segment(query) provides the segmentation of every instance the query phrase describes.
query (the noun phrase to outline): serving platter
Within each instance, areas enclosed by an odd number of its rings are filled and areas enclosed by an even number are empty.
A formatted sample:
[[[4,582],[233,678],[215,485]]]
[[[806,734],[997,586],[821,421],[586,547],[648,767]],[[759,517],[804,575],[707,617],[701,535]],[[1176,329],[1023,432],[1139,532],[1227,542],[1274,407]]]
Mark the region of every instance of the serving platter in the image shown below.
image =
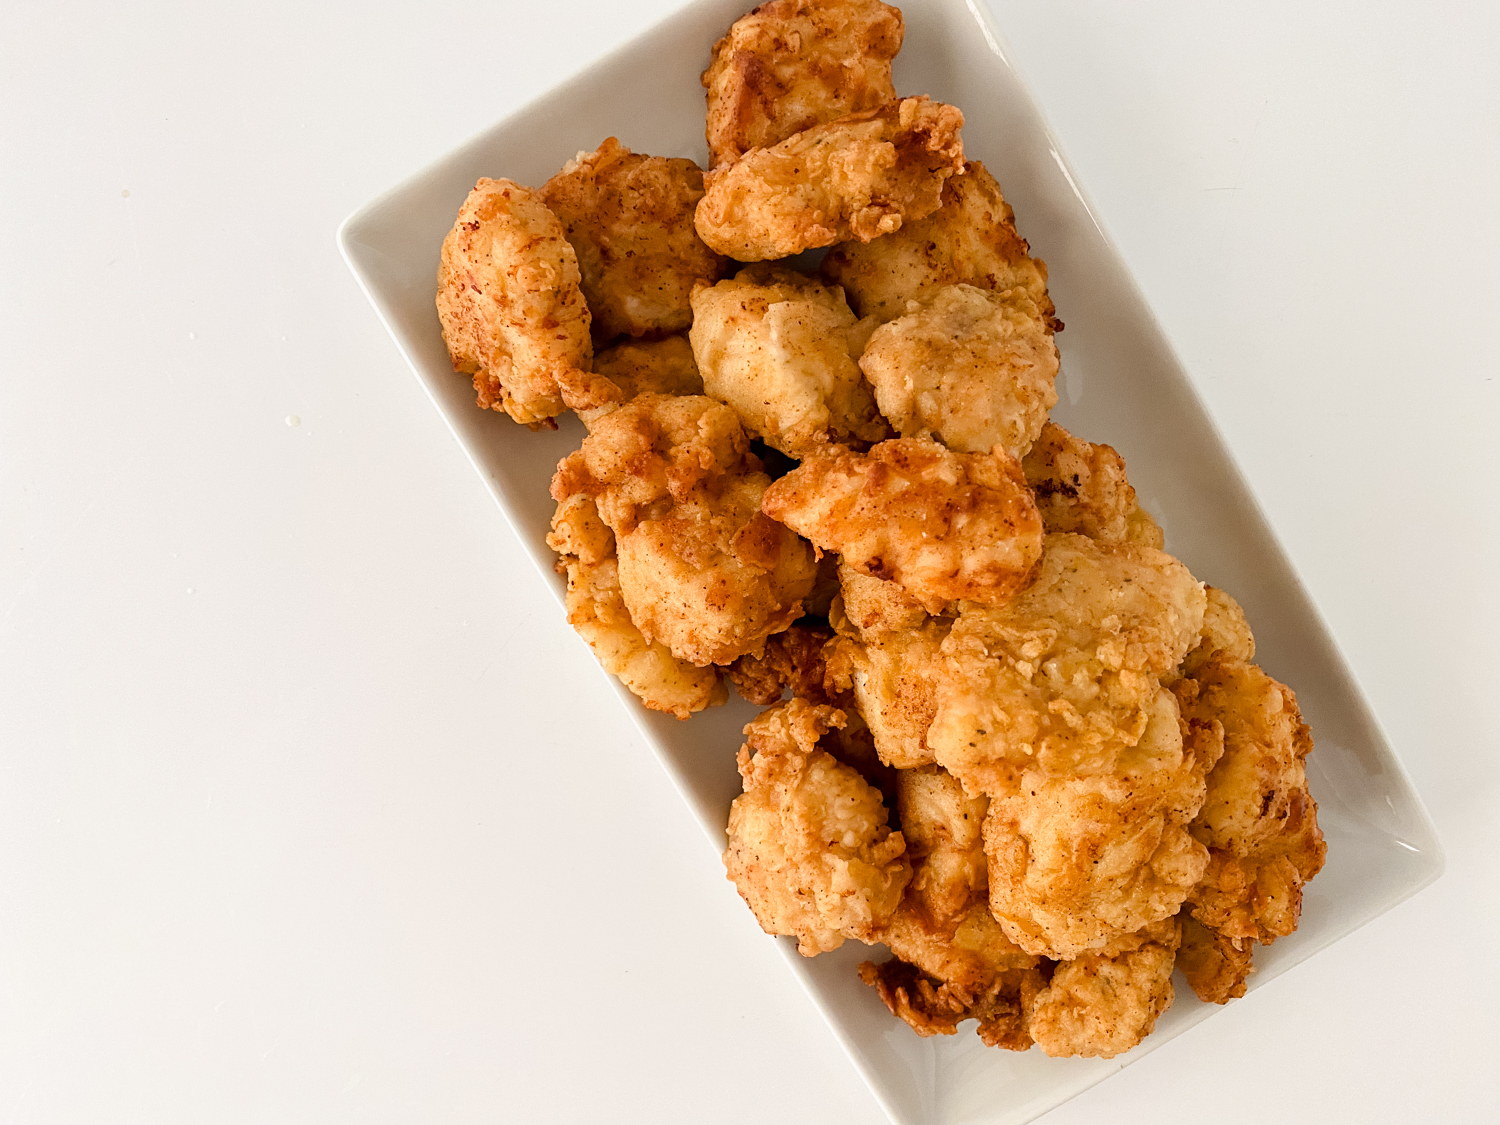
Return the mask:
[[[965,150],[995,173],[1035,254],[1049,263],[1051,294],[1065,323],[1056,421],[1089,440],[1109,443],[1125,455],[1140,500],[1165,528],[1168,548],[1201,579],[1226,589],[1241,602],[1257,635],[1259,663],[1294,689],[1317,742],[1307,770],[1328,843],[1328,865],[1308,887],[1299,932],[1257,952],[1253,990],[1406,898],[1440,874],[1443,860],[1429,820],[1321,617],[1305,591],[1118,252],[1103,231],[982,0],[914,0],[903,5],[907,40],[894,66],[898,93],[923,93],[963,108]],[[560,601],[564,589],[544,540],[554,508],[547,489],[556,462],[582,442],[583,428],[571,415],[554,431],[533,432],[475,406],[470,381],[452,371],[434,307],[439,246],[468,190],[481,176],[503,176],[538,186],[571,157],[613,135],[635,151],[705,161],[701,73],[714,40],[749,6],[749,0],[698,0],[357,211],[338,230],[341,252],[393,338]],[[923,1040],[893,1018],[854,970],[872,951],[856,942],[814,959],[801,958],[790,939],[774,939],[893,1122],[903,1123],[1024,1123],[1128,1064],[1219,1009],[1197,1001],[1178,977],[1177,1001],[1143,1045],[1113,1060],[1049,1059],[1038,1050],[1020,1054],[985,1048],[971,1032]],[[740,789],[733,761],[742,726],[757,710],[739,699],[684,722],[645,709],[601,669],[599,683],[616,692],[716,849],[722,849],[728,805]]]

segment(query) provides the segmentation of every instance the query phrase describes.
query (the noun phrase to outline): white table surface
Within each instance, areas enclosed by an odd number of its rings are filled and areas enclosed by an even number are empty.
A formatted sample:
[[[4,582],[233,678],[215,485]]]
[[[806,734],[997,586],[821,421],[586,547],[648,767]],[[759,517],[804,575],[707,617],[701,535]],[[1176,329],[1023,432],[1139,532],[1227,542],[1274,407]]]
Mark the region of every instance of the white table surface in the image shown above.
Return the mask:
[[[720,864],[638,738],[336,255],[333,233],[346,213],[670,11],[674,0],[385,4],[88,4],[7,3],[0,21],[0,1122],[879,1122],[880,1111],[723,876]],[[1500,920],[1500,658],[1500,222],[1500,9],[1489,3],[995,2],[1014,54],[1423,794],[1448,852],[1448,873],[1405,904],[1044,1119],[1049,1124],[1480,1121],[1500,1102],[1495,936]]]

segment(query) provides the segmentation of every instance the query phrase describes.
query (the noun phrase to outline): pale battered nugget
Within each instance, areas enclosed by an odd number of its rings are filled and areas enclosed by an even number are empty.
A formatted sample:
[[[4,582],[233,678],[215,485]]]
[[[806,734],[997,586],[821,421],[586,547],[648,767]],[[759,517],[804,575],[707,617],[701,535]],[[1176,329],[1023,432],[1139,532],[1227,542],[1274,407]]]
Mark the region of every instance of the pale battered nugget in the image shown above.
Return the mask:
[[[615,534],[621,591],[632,620],[647,641],[662,641],[677,658],[697,665],[724,664],[762,647],[766,637],[787,627],[801,615],[801,601],[811,589],[815,575],[814,551],[804,542],[759,511],[768,480],[732,410],[704,397],[678,397],[647,393],[597,419],[580,450],[561,461],[551,489],[559,503],[579,493],[595,500],[600,516]]]
[[[998,184],[979,161],[969,162],[966,174],[953,176],[944,183],[941,208],[925,218],[905,222],[899,231],[873,241],[849,241],[832,248],[823,260],[822,272],[829,282],[843,286],[851,305],[861,317],[873,315],[883,322],[906,314],[908,300],[922,301],[943,285],[966,284],[999,292],[1024,288],[1054,331],[1062,329],[1047,291],[1046,264],[1030,256],[1028,243],[1016,231],[1012,209],[1003,197]]]
[[[622,333],[635,336],[681,332],[692,322],[689,298],[696,280],[716,280],[723,272],[724,260],[707,248],[694,230],[693,213],[704,192],[702,172],[691,160],[634,155],[611,136],[593,153],[581,153],[539,190],[544,203],[558,217],[578,258],[582,291],[591,313],[594,338],[602,342]]]
[[[621,595],[613,535],[599,518],[592,499],[577,494],[560,504],[547,543],[562,556],[560,563],[568,578],[566,601],[568,621],[588,644],[605,670],[616,677],[650,709],[672,713],[679,719],[727,700],[727,691],[716,668],[700,668],[674,657],[664,644],[648,642],[633,623]]]
[[[1054,383],[1060,365],[1052,330],[1027,290],[988,291],[967,285],[941,287],[920,303],[912,301],[909,312],[875,329],[858,363],[873,388],[879,409],[902,437],[932,436],[950,449],[978,454],[999,445],[1019,459],[1031,448],[1057,399]]]
[[[1037,503],[1048,532],[1073,532],[1103,541],[1124,541],[1159,549],[1165,544],[1161,528],[1139,505],[1135,489],[1128,483],[1124,459],[1111,446],[1084,441],[1052,422],[1046,422],[1030,452],[1021,461],[1028,482],[1035,491]]]
[[[678,334],[657,340],[628,340],[600,351],[594,356],[592,384],[598,391],[594,401],[586,405],[579,399],[574,399],[573,406],[587,426],[604,414],[640,394],[655,393],[679,396],[703,395],[703,383],[686,334]]]
[[[878,444],[864,455],[842,450],[812,456],[766,490],[764,511],[813,541],[820,549],[838,551],[850,567],[872,576],[896,581],[930,613],[939,613],[958,598],[994,605],[1008,601],[1027,581],[1041,556],[1042,525],[1018,462],[1000,449],[984,454],[956,454],[926,439],[895,439]]]
[[[1171,1006],[1174,996],[1171,976],[1180,938],[1177,920],[1165,919],[1120,942],[1107,953],[1084,955],[1058,965],[1048,985],[1030,998],[1025,1016],[1029,1033],[1046,1054],[1053,1057],[1112,1057],[1134,1047],[1153,1030],[1158,1017]]]
[[[1302,721],[1294,693],[1254,665],[1221,649],[1174,687],[1189,720],[1222,729],[1224,753],[1208,778],[1207,799],[1192,825],[1193,834],[1210,848],[1210,865],[1191,897],[1191,917],[1207,934],[1192,933],[1193,950],[1183,970],[1202,999],[1220,1002],[1243,994],[1254,943],[1267,944],[1294,931],[1299,921],[1303,886],[1321,869],[1326,851],[1306,777],[1305,760],[1312,747],[1311,733]],[[1232,644],[1243,644],[1232,629],[1228,632]]]
[[[773,145],[801,131],[855,112],[873,109],[895,98],[890,63],[900,48],[905,30],[900,10],[874,0],[770,0],[740,18],[714,46],[712,62],[700,79],[707,91],[707,137],[711,168],[734,161],[750,149]]]
[[[849,937],[869,942],[896,910],[911,874],[901,833],[888,830],[888,813],[876,788],[817,746],[825,734],[844,723],[844,712],[794,699],[766,711],[744,729],[748,741],[737,757],[745,791],[731,806],[724,863],[728,874],[767,933],[797,936],[804,957],[836,949]]]
[[[566,408],[561,386],[588,372],[592,357],[589,311],[581,291],[578,259],[559,222],[537,193],[509,180],[481,179],[467,198],[442,245],[436,302],[443,333],[455,370],[472,376],[480,407],[507,412],[515,421],[532,426],[546,425]]]
[[[857,322],[839,292],[797,272],[777,266],[759,265],[743,269],[734,279],[699,286],[692,295],[693,323],[689,335],[706,394],[733,407],[746,427],[772,447],[798,459],[828,442],[877,442],[890,433],[877,411],[873,393],[856,363],[871,324]]]
[[[939,207],[944,181],[963,172],[962,113],[954,107],[919,97],[902,99],[802,131],[769,148],[753,149],[737,161],[711,170],[705,177],[706,194],[698,206],[695,220],[700,237],[714,251],[744,262],[781,258],[850,238],[868,241],[900,229],[903,223],[929,215]]]

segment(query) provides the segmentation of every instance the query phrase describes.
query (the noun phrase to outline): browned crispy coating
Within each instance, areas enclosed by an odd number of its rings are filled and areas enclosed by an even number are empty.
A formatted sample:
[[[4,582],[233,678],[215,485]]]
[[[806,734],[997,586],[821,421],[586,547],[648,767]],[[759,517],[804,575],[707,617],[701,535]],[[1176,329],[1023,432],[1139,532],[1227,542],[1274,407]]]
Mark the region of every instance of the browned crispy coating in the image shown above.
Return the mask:
[[[1102,953],[1086,954],[1059,964],[1049,983],[1030,998],[1026,1010],[1027,1029],[1037,1044],[1051,1057],[1112,1057],[1138,1044],[1154,1027],[1159,1016],[1171,1005],[1174,995],[1171,976],[1180,938],[1177,920],[1169,917],[1150,926]]]
[[[1213,586],[1205,586],[1207,600],[1200,642],[1185,656],[1178,670],[1181,675],[1192,676],[1216,654],[1221,654],[1227,659],[1250,663],[1255,656],[1255,641],[1244,612],[1235,599],[1226,592]]]
[[[941,613],[953,600],[964,599],[991,605],[1004,604],[1026,583],[1041,554],[1041,524],[1018,462],[1000,449],[984,454],[956,454],[926,439],[895,439],[877,444],[867,454],[838,449],[813,455],[766,490],[763,511],[807,537],[821,549],[839,552],[848,566],[870,576],[896,581],[930,613]]]
[[[657,340],[629,339],[601,351],[594,356],[592,378],[587,382],[592,397],[586,401],[584,394],[578,392],[569,400],[586,425],[619,405],[643,393],[655,393],[682,396],[703,395],[703,384],[686,334],[677,334]]]
[[[551,490],[558,502],[579,494],[591,497],[616,538],[620,588],[631,618],[646,640],[663,642],[677,658],[698,665],[723,664],[761,648],[766,637],[787,627],[801,615],[801,600],[810,591],[815,574],[814,552],[806,543],[759,511],[768,478],[748,448],[748,440],[732,411],[708,398],[647,393],[597,419],[581,449],[560,462]]]
[[[1191,916],[1207,933],[1194,936],[1194,952],[1183,970],[1200,997],[1220,1002],[1242,994],[1254,943],[1267,944],[1294,931],[1299,921],[1303,886],[1321,869],[1326,849],[1306,780],[1305,759],[1312,748],[1311,734],[1301,718],[1294,693],[1254,665],[1221,650],[1174,686],[1188,720],[1221,729],[1224,751],[1208,779],[1208,795],[1191,829],[1210,850],[1210,865],[1191,897]]]
[[[515,421],[535,427],[548,424],[565,409],[563,386],[587,374],[591,361],[590,313],[581,291],[578,261],[560,223],[536,193],[510,180],[481,179],[467,198],[442,245],[436,302],[444,338],[455,370],[472,376],[480,407],[508,413]]]
[[[1027,480],[1034,490],[1047,532],[1073,532],[1104,541],[1125,541],[1160,549],[1164,542],[1163,532],[1153,519],[1139,505],[1135,490],[1127,480],[1124,460],[1111,446],[1080,440],[1062,427],[1048,421],[1022,463]]]
[[[702,76],[708,103],[706,134],[712,167],[736,160],[750,149],[772,145],[808,128],[859,111],[875,108],[896,97],[891,80],[891,61],[901,47],[904,29],[900,10],[874,0],[770,0],[740,18],[714,46],[712,62]]]
[[[921,768],[898,770],[896,780],[898,817],[916,873],[907,893],[907,907],[917,913],[928,932],[949,936],[972,906],[987,902],[987,863],[983,848],[982,826],[989,802],[984,796],[967,796],[958,780],[935,764]]]
[[[896,910],[911,874],[901,833],[890,831],[881,794],[854,771],[818,746],[824,735],[845,723],[842,711],[795,698],[768,710],[745,728],[747,743],[737,757],[745,791],[731,806],[724,863],[728,874],[767,933],[795,935],[805,957],[836,949],[849,937],[869,942]]]
[[[794,625],[767,638],[764,653],[741,656],[725,669],[725,673],[746,700],[761,706],[768,706],[781,700],[785,692],[815,703],[836,704],[836,693],[831,694],[825,684],[826,676],[824,649],[835,633],[829,626],[812,623]]]
[[[943,670],[941,647],[951,623],[944,619],[931,618],[916,626],[886,632],[862,634],[847,630],[828,648],[828,675],[832,684],[853,691],[860,714],[865,717],[881,761],[900,770],[920,767],[935,760],[925,737],[936,713],[939,678]]]
[[[828,442],[876,442],[890,434],[876,407],[874,395],[856,363],[872,324],[857,322],[839,291],[795,271],[761,263],[715,285],[701,284],[692,295],[694,321],[689,335],[707,394],[733,407],[747,429],[777,450],[799,459]]]
[[[685,720],[691,713],[724,703],[728,695],[716,668],[700,668],[673,656],[664,644],[646,641],[631,619],[620,591],[614,536],[600,518],[592,500],[580,493],[559,504],[547,543],[561,556],[560,567],[568,577],[566,604],[568,621],[591,648],[605,670],[614,675],[650,709],[672,713]]]
[[[831,282],[843,286],[852,307],[862,316],[875,316],[883,322],[905,314],[908,300],[923,300],[939,287],[963,283],[992,291],[1025,290],[1054,331],[1062,329],[1047,291],[1047,271],[1043,261],[1030,257],[1029,246],[1016,230],[1012,209],[981,162],[969,162],[966,174],[951,176],[944,184],[941,209],[924,218],[905,222],[898,231],[873,241],[849,241],[833,247],[822,262],[823,275]]]
[[[716,280],[723,272],[724,260],[707,248],[694,230],[693,213],[704,193],[702,172],[691,160],[634,155],[611,136],[595,152],[581,152],[539,190],[544,204],[558,217],[577,255],[583,293],[591,313],[594,338],[602,342],[622,333],[637,336],[683,331],[691,322],[690,295],[696,280]]]
[[[872,333],[858,364],[873,388],[880,411],[902,437],[931,436],[952,450],[981,453],[1001,444],[1011,456],[1023,457],[1039,434],[1057,397],[1054,385],[1060,362],[1051,327],[1028,292],[1020,287],[995,293],[964,284],[939,288]]]
[[[939,207],[944,181],[963,170],[962,113],[954,107],[919,97],[901,99],[804,130],[770,147],[753,149],[735,162],[712,169],[705,177],[706,193],[695,212],[698,233],[709,247],[738,261],[750,262],[781,258],[846,239],[868,240],[899,230],[904,223],[930,214]]]

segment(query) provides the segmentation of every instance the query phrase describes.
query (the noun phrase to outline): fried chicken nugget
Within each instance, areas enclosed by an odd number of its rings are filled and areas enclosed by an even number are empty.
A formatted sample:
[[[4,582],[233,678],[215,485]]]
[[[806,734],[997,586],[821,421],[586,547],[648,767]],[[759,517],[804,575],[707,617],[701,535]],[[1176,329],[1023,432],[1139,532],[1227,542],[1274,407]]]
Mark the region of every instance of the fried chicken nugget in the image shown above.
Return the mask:
[[[957,779],[936,765],[898,771],[896,778],[898,816],[916,872],[907,892],[907,907],[919,914],[930,933],[950,935],[973,905],[987,901],[987,861],[983,846],[982,827],[989,802],[985,796],[968,796]]]
[[[1193,834],[1210,849],[1210,865],[1191,897],[1191,917],[1207,934],[1192,933],[1193,949],[1183,968],[1199,997],[1221,1003],[1243,994],[1254,943],[1267,944],[1294,931],[1299,921],[1303,887],[1322,867],[1326,850],[1306,776],[1305,760],[1312,747],[1311,732],[1302,720],[1294,693],[1255,665],[1218,650],[1191,676],[1173,685],[1189,720],[1221,728],[1224,754],[1208,777],[1207,799],[1192,825]]]
[[[979,1019],[978,1035],[987,1045],[1014,1050],[1027,1050],[1033,1044],[1024,1019],[1029,1001],[1043,985],[1038,960],[1012,943],[982,905],[970,908],[950,933],[938,934],[928,929],[920,914],[910,909],[909,899],[877,936],[896,956],[883,964],[864,962],[859,967],[860,979],[875,989],[889,1010],[922,1036],[955,1034],[959,1023],[969,1019]]]
[[[623,333],[633,336],[681,332],[691,323],[690,295],[696,281],[717,279],[723,272],[724,260],[706,247],[693,227],[694,210],[704,193],[702,172],[692,160],[635,155],[610,136],[595,152],[581,152],[539,190],[543,203],[561,220],[567,239],[577,253],[582,292],[591,312],[594,338],[603,342]]]
[[[828,282],[843,286],[852,307],[862,316],[876,316],[882,323],[906,314],[908,300],[924,300],[943,285],[966,284],[998,292],[1024,288],[1054,332],[1062,329],[1047,291],[1047,269],[1043,262],[1030,256],[1028,242],[1017,233],[1012,209],[981,161],[968,162],[966,174],[952,176],[944,182],[941,208],[925,218],[907,220],[898,231],[873,241],[848,241],[831,248],[820,268]]]
[[[616,677],[650,709],[672,713],[679,719],[727,700],[727,691],[716,668],[700,668],[674,657],[664,644],[647,641],[633,624],[621,594],[613,533],[603,523],[592,500],[580,493],[559,504],[547,542],[561,556],[560,565],[568,577],[566,604],[568,621],[591,648],[605,670]]]
[[[582,448],[560,462],[551,490],[560,503],[580,493],[594,499],[601,517],[615,534],[621,594],[635,624],[647,642],[662,641],[676,658],[698,665],[723,664],[762,647],[766,637],[787,627],[801,615],[801,600],[811,590],[816,571],[812,547],[759,511],[768,480],[732,410],[703,396],[679,397],[647,393],[597,419]]]
[[[1159,1016],[1171,1005],[1174,995],[1171,976],[1180,938],[1177,919],[1165,919],[1120,942],[1107,954],[1087,954],[1058,965],[1048,985],[1030,997],[1025,1014],[1030,1037],[1051,1057],[1112,1057],[1137,1045],[1153,1030]]]
[[[1199,642],[1184,658],[1178,670],[1181,675],[1192,676],[1215,655],[1222,654],[1226,659],[1248,663],[1254,660],[1255,641],[1244,612],[1236,600],[1226,592],[1213,586],[1205,586],[1206,602],[1204,621]]]
[[[766,490],[762,510],[807,537],[822,550],[839,551],[849,568],[898,583],[931,614],[941,613],[953,600],[964,599],[991,605],[1003,604],[1025,584],[1041,555],[1042,525],[1018,462],[1000,449],[984,454],[954,453],[928,439],[895,439],[880,443],[864,454],[842,449],[812,455]]]
[[[716,167],[705,175],[706,194],[697,207],[695,221],[699,235],[710,248],[739,261],[752,262],[785,257],[850,238],[865,242],[901,229],[903,223],[928,215],[939,208],[944,181],[963,172],[962,113],[955,107],[916,97],[905,98],[804,130],[768,148],[752,149],[734,163]]]
[[[1158,549],[1164,545],[1164,535],[1152,517],[1141,508],[1134,488],[1127,481],[1124,459],[1112,447],[1079,439],[1050,420],[1043,426],[1036,441],[1021,463],[1028,482],[1034,490],[1047,532],[1073,532],[1104,541],[1123,541]]]
[[[703,395],[703,383],[686,334],[678,334],[657,340],[628,340],[600,351],[594,358],[591,388],[594,394],[586,400],[581,394],[573,398],[573,406],[586,425],[640,394],[655,393],[679,396]]]
[[[799,952],[808,957],[836,949],[849,937],[868,942],[896,911],[911,875],[902,834],[890,831],[883,797],[854,770],[819,748],[820,739],[846,722],[843,711],[794,698],[763,713],[745,728],[747,741],[737,759],[745,790],[731,805],[724,862],[727,873],[767,933],[797,936]]]
[[[1027,290],[986,291],[967,284],[938,288],[922,301],[908,303],[909,312],[877,328],[871,335],[858,364],[873,388],[879,409],[902,437],[931,436],[952,450],[984,453],[997,444],[1019,459],[1031,448],[1057,399],[1054,383],[1060,365],[1052,329]]]
[[[586,377],[592,358],[589,311],[581,291],[578,259],[560,223],[538,194],[510,180],[481,179],[461,207],[454,225],[442,244],[436,302],[444,338],[455,370],[472,376],[480,407],[508,413],[515,421],[535,427],[546,425],[566,408],[562,386]]]
[[[834,685],[853,692],[859,711],[868,724],[881,762],[903,770],[925,766],[935,759],[925,737],[936,713],[938,678],[942,671],[941,647],[951,623],[941,618],[928,618],[919,626],[862,636],[844,633],[828,648],[828,676]]]
[[[733,407],[747,429],[778,450],[798,459],[828,442],[877,442],[890,432],[877,410],[872,389],[855,364],[873,323],[856,321],[839,291],[793,270],[764,264],[747,267],[733,278],[714,285],[700,284],[692,294],[693,323],[689,335],[707,394]]]
[[[900,10],[874,0],[770,0],[740,18],[714,46],[712,62],[700,79],[707,91],[707,137],[711,167],[733,162],[751,149],[773,145],[801,131],[852,113],[875,108],[895,98],[890,63],[900,48],[905,30]]]
[[[839,705],[835,697],[839,694],[828,691],[824,650],[834,636],[832,628],[816,623],[794,625],[768,637],[763,654],[741,656],[726,668],[726,675],[745,699],[762,707],[779,702],[786,692],[815,703]]]

